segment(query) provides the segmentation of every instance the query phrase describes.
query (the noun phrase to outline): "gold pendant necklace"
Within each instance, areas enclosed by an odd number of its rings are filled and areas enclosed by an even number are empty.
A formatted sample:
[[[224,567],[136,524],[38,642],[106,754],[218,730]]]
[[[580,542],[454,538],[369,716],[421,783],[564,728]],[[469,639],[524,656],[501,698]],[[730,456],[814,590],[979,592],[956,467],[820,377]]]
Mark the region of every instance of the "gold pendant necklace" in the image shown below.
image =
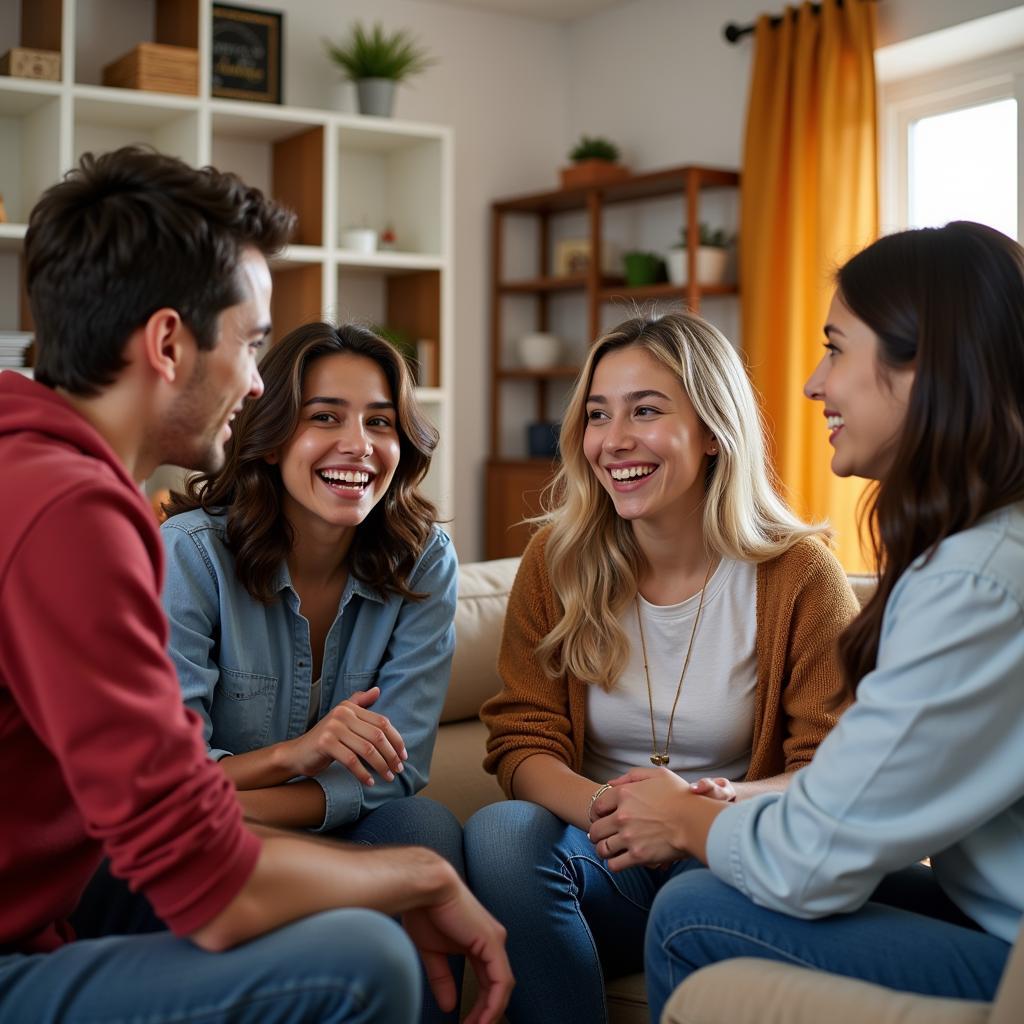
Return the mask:
[[[704,602],[706,588],[709,581],[714,560],[709,558],[708,566],[700,594],[699,602],[675,694],[669,719],[664,752],[659,754],[657,747],[653,705],[653,695],[649,673],[648,660],[640,610],[638,591],[634,599],[638,629],[641,643],[646,684],[648,693],[652,744],[651,763],[657,767],[667,766],[670,762],[669,752],[675,713],[680,696],[684,678],[689,664]]]

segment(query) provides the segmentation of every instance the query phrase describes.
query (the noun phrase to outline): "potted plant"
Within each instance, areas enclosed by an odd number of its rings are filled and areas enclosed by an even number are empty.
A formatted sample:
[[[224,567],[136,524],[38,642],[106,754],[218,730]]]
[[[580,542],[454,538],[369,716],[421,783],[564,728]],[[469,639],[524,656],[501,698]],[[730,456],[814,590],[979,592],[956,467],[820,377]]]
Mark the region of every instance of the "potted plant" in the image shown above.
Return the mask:
[[[657,253],[636,250],[627,252],[622,256],[625,268],[625,283],[627,287],[639,287],[663,282],[667,280],[667,274],[665,260]]]
[[[391,115],[396,84],[425,70],[436,62],[418,43],[413,35],[406,29],[397,29],[389,33],[378,22],[368,31],[361,22],[355,22],[348,40],[342,43],[334,43],[325,39],[324,44],[330,59],[339,66],[346,77],[355,82],[360,113],[386,117]]]
[[[734,240],[724,229],[712,229],[702,222],[699,226],[699,247],[697,251],[697,280],[700,285],[719,284],[724,280],[728,261],[728,250]],[[680,238],[669,250],[667,259],[669,280],[675,285],[686,285],[688,280],[687,230],[685,224],[680,230]]]
[[[629,176],[629,169],[619,163],[620,150],[616,145],[608,140],[598,136],[592,137],[584,135],[568,154],[572,165],[561,169],[562,187],[566,189],[598,185],[624,179]]]

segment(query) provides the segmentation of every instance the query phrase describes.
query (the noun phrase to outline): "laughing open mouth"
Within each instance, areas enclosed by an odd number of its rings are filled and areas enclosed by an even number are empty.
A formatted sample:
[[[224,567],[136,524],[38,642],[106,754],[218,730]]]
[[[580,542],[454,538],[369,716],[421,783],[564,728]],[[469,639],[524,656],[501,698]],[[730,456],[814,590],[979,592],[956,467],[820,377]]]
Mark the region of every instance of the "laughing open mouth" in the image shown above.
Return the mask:
[[[376,474],[363,470],[350,470],[322,469],[316,471],[318,477],[330,487],[337,490],[353,491],[361,493],[368,487]]]

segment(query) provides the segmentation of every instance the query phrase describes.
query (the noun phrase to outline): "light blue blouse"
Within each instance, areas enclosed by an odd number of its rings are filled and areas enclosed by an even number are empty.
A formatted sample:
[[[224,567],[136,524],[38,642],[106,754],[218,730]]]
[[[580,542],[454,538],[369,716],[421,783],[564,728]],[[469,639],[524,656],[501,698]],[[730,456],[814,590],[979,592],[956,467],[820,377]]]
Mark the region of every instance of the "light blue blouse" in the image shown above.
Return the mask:
[[[225,542],[225,518],[196,510],[170,518],[161,529],[168,561],[163,603],[170,621],[170,654],[177,669],[185,702],[201,716],[212,759],[261,748],[302,734],[306,727],[312,681],[310,632],[286,565],[281,565],[275,587],[282,597],[267,607],[254,600],[236,578],[234,559]],[[410,758],[391,784],[376,777],[374,787],[364,787],[346,768],[334,763],[316,778],[325,793],[326,811],[320,832],[352,822],[390,799],[414,794],[426,785],[440,715],[447,690],[454,644],[454,620],[457,586],[457,559],[449,537],[436,527],[410,576],[410,589],[429,595],[419,602],[382,594],[350,575],[326,641],[321,675],[320,716],[353,693],[378,684],[382,693],[371,709],[388,717],[402,736]]]
[[[716,818],[708,838],[708,862],[714,873],[761,905],[806,919],[859,909],[884,875],[930,855],[937,881],[956,904],[987,931],[1011,943],[1017,935],[1024,906],[1024,508],[1016,505],[991,514],[980,524],[943,541],[930,561],[920,560],[898,579],[885,608],[876,669],[861,680],[855,702],[784,793],[766,795],[728,808]]]

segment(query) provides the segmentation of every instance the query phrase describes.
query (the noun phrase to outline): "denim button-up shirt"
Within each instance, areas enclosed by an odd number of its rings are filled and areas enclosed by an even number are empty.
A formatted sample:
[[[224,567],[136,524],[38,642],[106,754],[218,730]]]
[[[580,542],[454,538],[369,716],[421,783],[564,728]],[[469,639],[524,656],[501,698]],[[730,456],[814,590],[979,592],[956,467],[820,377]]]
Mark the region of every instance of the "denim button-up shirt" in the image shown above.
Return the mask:
[[[197,510],[170,518],[161,528],[168,560],[163,602],[170,622],[170,654],[177,669],[185,702],[202,717],[211,758],[259,749],[305,733],[312,682],[312,656],[309,629],[285,564],[281,565],[275,586],[281,598],[267,607],[252,598],[236,577],[234,557],[225,544],[226,519]],[[419,602],[381,593],[350,575],[335,619],[328,632],[323,657],[319,717],[357,691],[380,685],[381,693],[371,710],[387,716],[402,736],[410,757],[392,783],[376,778],[374,787],[364,787],[346,768],[335,762],[315,778],[325,793],[326,811],[320,832],[349,823],[392,798],[414,794],[426,785],[440,715],[447,690],[454,644],[454,619],[457,585],[457,559],[448,536],[436,527],[410,576],[409,589],[429,595]]]

